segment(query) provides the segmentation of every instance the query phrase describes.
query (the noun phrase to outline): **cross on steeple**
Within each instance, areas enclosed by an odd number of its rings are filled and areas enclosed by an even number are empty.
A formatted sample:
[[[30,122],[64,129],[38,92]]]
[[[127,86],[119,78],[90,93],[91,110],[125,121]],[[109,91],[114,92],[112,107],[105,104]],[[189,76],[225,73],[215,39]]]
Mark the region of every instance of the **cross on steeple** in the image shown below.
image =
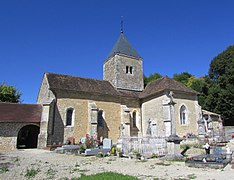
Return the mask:
[[[120,23],[121,27],[121,33],[123,33],[123,16],[121,16],[121,25]]]

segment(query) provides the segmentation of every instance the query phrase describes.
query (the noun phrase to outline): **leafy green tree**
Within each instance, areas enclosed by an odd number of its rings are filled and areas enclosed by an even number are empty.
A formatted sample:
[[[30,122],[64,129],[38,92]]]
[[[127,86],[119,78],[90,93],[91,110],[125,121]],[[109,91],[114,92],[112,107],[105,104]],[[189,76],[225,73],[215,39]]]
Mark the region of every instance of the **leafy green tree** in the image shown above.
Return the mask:
[[[179,82],[180,82],[185,85],[187,85],[188,81],[189,78],[193,76],[187,72],[184,72],[180,74],[175,74],[173,75],[173,79],[174,79]]]
[[[200,93],[198,97],[198,101],[201,106],[204,106],[206,99],[206,98],[208,94],[208,87],[204,77],[198,78],[194,77],[196,76],[190,76],[192,77],[188,78],[186,86]]]
[[[174,74],[173,78],[177,81],[194,90],[198,92],[199,92],[198,100],[199,104],[203,107],[205,103],[208,92],[207,82],[205,81],[205,77],[198,78],[194,76],[187,72],[184,72],[180,74]]]
[[[145,86],[149,83],[162,77],[163,76],[158,73],[153,73],[155,74],[152,74],[148,77],[147,78],[144,74],[143,80],[144,78],[144,86]]]
[[[0,84],[0,102],[6,102],[19,103],[20,101],[21,93],[13,86],[8,86],[4,83]]]
[[[230,46],[224,51],[217,56],[211,61],[208,78],[207,79],[208,87],[209,89],[207,98],[205,104],[205,106],[208,110],[213,111],[222,115],[225,122],[225,125],[234,125],[234,45],[233,45],[231,46]]]

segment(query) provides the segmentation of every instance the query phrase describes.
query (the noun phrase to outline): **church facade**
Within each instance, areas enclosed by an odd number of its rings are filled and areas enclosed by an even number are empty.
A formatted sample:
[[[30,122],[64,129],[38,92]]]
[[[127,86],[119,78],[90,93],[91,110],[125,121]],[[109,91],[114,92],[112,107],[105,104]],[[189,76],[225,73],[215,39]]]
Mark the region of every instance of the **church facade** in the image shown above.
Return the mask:
[[[118,39],[108,57],[104,62],[103,67],[103,80],[99,80],[51,73],[45,73],[41,85],[38,96],[37,103],[42,105],[42,117],[40,125],[40,132],[38,138],[38,147],[44,147],[54,144],[60,144],[70,138],[75,139],[75,143],[79,143],[80,139],[88,134],[99,138],[111,138],[115,144],[119,137],[143,137],[147,136],[168,137],[173,134],[182,136],[188,133],[198,134],[199,125],[198,122],[201,117],[201,108],[198,103],[197,92],[166,76],[152,82],[145,87],[143,81],[143,63],[142,59],[137,52],[128,41],[122,32]]]

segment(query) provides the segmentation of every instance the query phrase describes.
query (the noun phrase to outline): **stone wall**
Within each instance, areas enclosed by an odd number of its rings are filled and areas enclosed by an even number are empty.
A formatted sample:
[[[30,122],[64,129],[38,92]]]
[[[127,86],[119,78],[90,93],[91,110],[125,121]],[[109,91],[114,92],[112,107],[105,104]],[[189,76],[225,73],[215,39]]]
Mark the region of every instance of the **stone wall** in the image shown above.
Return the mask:
[[[119,103],[113,103],[101,101],[96,101],[97,108],[103,110],[103,112],[104,120],[107,126],[108,130],[108,138],[111,138],[114,144],[115,143],[116,143],[118,138],[120,134],[119,129],[121,122],[120,123],[121,117],[121,107]]]
[[[104,63],[103,68],[103,79],[110,82],[112,85],[116,87],[117,81],[116,77],[117,73],[116,63],[116,59],[117,58],[113,57],[111,58]]]
[[[164,94],[160,94],[157,96],[152,97],[143,102],[142,107],[142,120],[143,134],[145,137],[147,129],[149,125],[149,120],[155,124],[156,128],[157,136],[169,136],[168,131],[171,131],[171,121],[170,106],[166,106],[170,101],[169,97],[167,96],[167,92],[164,92]],[[173,115],[175,120],[176,132],[177,135],[181,136],[186,135],[186,134],[191,132],[195,134],[197,134],[197,129],[198,127],[197,122],[199,119],[199,110],[200,106],[198,105],[197,96],[193,95],[178,93],[174,93],[174,97],[173,101],[175,102]],[[188,119],[187,123],[185,125],[181,125],[180,122],[180,109],[183,104],[186,107],[187,111]]]
[[[187,134],[188,133],[192,132],[192,133],[197,135],[198,133],[198,126],[197,122],[199,119],[199,109],[200,107],[197,100],[197,96],[196,95],[192,95],[186,94],[175,93],[174,97],[175,103],[176,101],[175,108],[175,113],[176,127],[177,135],[182,136]],[[181,125],[180,122],[180,108],[183,104],[186,107],[188,115],[188,120],[186,124],[185,125]]]
[[[140,59],[131,58],[126,56],[120,55],[116,55],[104,63],[104,68],[103,66],[104,72],[104,80],[106,80],[112,83],[116,88],[132,90],[141,91],[143,90],[143,77],[142,60]],[[126,73],[126,67],[132,67],[132,73]]]
[[[55,100],[55,97],[52,91],[50,89],[49,91],[49,86],[48,81],[45,73],[41,84],[41,85],[37,99],[37,103],[39,104],[50,103],[54,98]]]
[[[147,129],[149,126],[149,121],[155,122],[156,128],[156,135],[159,136],[165,136],[165,130],[163,116],[163,112],[162,105],[163,97],[161,93],[160,95],[152,97],[152,98],[150,101],[149,99],[145,102],[143,102],[142,107],[142,122],[143,136],[146,136],[147,134]]]
[[[76,139],[76,143],[78,143],[81,137],[85,137],[85,135],[90,133],[91,127],[91,117],[89,109],[90,108],[89,103],[93,103],[96,104],[97,109],[103,111],[103,117],[108,129],[108,138],[111,138],[115,144],[120,133],[119,129],[121,122],[121,110],[120,99],[118,98],[107,96],[92,95],[83,93],[74,95],[71,93],[61,92],[58,93],[57,106],[57,110],[60,114],[56,116],[57,119],[61,118],[61,121],[64,126],[64,142],[68,137],[73,137]],[[66,112],[68,108],[74,108],[74,125],[67,127],[65,126],[66,120]],[[141,110],[135,109],[139,112]]]
[[[4,151],[12,150],[16,149],[17,141],[18,132],[19,132],[21,128],[27,125],[35,125],[39,126],[37,124],[27,123],[0,123],[0,152],[1,150]]]
[[[38,148],[45,148],[47,145],[60,144],[64,143],[64,124],[62,121],[62,119],[60,113],[58,109],[57,103],[55,100],[50,103],[51,104],[43,104],[42,121],[41,119],[40,127],[40,131],[38,143]]]
[[[85,136],[88,132],[88,100],[76,99],[65,98],[61,98],[57,100],[57,110],[59,113],[56,118],[59,119],[61,118],[61,124],[62,122],[64,128],[63,131],[64,136],[63,138],[64,143],[68,138],[73,137],[75,138],[76,143],[79,143],[80,138]],[[73,112],[74,114],[73,119],[74,117],[73,124],[70,126],[66,126],[66,112],[68,108],[73,108],[74,110]]]

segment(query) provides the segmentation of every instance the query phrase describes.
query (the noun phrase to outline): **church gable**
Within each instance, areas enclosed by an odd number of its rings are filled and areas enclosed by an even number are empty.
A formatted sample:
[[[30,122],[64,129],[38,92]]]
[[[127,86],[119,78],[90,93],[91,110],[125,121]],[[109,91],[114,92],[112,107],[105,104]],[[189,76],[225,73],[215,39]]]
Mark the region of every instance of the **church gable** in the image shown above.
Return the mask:
[[[43,77],[43,78],[40,89],[38,95],[37,99],[37,103],[40,104],[48,103],[52,102],[52,101],[55,97],[53,93],[50,89],[49,82],[48,83],[47,73],[45,73]]]

